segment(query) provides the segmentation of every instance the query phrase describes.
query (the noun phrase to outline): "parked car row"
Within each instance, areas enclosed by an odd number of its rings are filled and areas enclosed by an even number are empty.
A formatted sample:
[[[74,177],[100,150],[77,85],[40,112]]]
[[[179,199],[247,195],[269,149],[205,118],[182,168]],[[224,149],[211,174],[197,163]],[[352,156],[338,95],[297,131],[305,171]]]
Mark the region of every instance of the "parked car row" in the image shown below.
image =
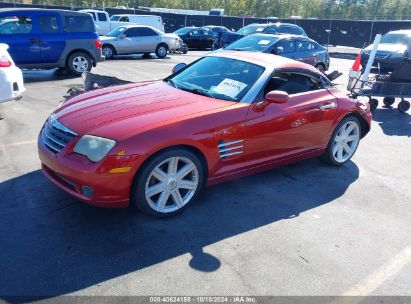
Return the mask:
[[[101,35],[105,35],[114,29],[120,26],[137,25],[144,25],[153,27],[158,30],[164,32],[164,25],[161,17],[152,15],[134,15],[128,14],[118,15],[114,15],[110,17],[108,13],[104,11],[95,10],[91,9],[80,10],[80,11],[91,15],[95,24],[97,32]]]

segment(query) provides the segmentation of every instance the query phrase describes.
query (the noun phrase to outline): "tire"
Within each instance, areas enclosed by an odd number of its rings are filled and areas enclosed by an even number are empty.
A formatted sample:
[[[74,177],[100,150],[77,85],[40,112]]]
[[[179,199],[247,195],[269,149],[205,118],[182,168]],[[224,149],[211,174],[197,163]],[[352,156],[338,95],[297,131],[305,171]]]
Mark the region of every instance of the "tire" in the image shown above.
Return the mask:
[[[130,197],[132,205],[136,206],[145,214],[159,218],[171,217],[180,213],[189,206],[191,202],[195,200],[202,188],[204,179],[204,168],[202,163],[196,155],[188,150],[184,149],[171,149],[160,153],[144,164],[140,171],[136,176],[133,183]],[[183,168],[186,168],[188,173],[184,174]],[[179,172],[183,173],[182,177],[178,177]],[[173,170],[172,168],[178,168]]]
[[[156,56],[161,59],[166,57],[168,52],[168,48],[167,45],[163,44],[159,44],[156,49],[155,52]]]
[[[350,160],[355,153],[360,141],[361,137],[361,123],[356,117],[352,116],[347,116],[337,125],[333,132],[329,142],[326,150],[321,157],[321,159],[331,165],[336,166],[340,166]],[[347,134],[347,130],[350,132]]]
[[[384,97],[383,102],[386,107],[391,107],[395,102],[395,98],[391,97]]]
[[[325,68],[323,64],[319,64],[315,65],[315,68],[322,73],[326,72],[325,71]]]
[[[369,102],[370,106],[370,110],[373,111],[378,107],[378,100],[374,98],[370,98]]]
[[[109,60],[113,58],[116,53],[115,48],[110,45],[103,45],[102,50],[102,55],[104,55],[107,60]]]
[[[92,65],[92,61],[89,55],[83,52],[76,52],[72,54],[68,57],[67,64],[67,70],[71,73],[75,75],[80,76],[83,72],[87,71],[87,72],[91,71]]]
[[[405,100],[402,100],[398,105],[398,110],[403,113],[407,112],[410,108],[410,102]]]

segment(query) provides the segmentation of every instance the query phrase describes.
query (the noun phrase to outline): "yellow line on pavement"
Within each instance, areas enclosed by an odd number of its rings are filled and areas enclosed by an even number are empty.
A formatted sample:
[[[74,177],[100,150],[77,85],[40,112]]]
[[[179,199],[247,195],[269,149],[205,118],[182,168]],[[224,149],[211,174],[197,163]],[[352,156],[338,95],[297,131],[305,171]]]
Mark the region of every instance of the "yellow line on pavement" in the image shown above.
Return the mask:
[[[38,143],[37,142],[37,140],[32,140],[28,141],[23,141],[14,143],[4,144],[0,144],[0,148],[12,147],[17,146],[32,144]]]
[[[369,295],[378,288],[385,282],[400,272],[407,264],[411,262],[411,244],[396,255],[368,276],[348,290],[342,296],[365,296]]]

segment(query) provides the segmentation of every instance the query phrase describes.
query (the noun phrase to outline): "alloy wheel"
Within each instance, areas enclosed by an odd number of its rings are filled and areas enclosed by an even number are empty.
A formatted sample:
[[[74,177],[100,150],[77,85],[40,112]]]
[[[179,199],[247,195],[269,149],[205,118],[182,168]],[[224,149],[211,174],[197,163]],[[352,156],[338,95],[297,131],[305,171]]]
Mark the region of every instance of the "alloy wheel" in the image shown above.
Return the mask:
[[[72,63],[74,70],[81,73],[87,71],[89,66],[89,64],[86,58],[82,56],[77,56],[73,59],[73,63]]]
[[[102,51],[103,56],[105,56],[107,58],[111,58],[113,55],[113,51],[111,47],[104,47]]]
[[[185,157],[170,157],[162,162],[153,169],[150,174],[145,185],[145,197],[147,202],[152,209],[160,213],[168,213],[176,211],[185,206],[193,197],[199,185],[199,173],[197,168],[193,161]]]
[[[355,121],[348,121],[340,127],[334,139],[332,150],[332,156],[338,163],[342,163],[348,160],[355,152],[359,142],[360,138],[360,129],[358,125]]]
[[[159,53],[160,57],[165,57],[167,54],[167,49],[163,46],[161,46],[158,50],[158,55]]]

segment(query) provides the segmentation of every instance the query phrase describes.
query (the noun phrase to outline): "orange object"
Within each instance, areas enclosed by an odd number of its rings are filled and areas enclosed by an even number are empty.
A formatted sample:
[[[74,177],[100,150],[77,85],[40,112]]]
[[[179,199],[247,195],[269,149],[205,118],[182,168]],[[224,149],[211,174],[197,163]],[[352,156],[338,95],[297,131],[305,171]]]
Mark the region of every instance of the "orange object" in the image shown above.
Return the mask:
[[[361,68],[361,56],[362,55],[358,54],[352,67],[352,70],[355,71],[359,71]]]

